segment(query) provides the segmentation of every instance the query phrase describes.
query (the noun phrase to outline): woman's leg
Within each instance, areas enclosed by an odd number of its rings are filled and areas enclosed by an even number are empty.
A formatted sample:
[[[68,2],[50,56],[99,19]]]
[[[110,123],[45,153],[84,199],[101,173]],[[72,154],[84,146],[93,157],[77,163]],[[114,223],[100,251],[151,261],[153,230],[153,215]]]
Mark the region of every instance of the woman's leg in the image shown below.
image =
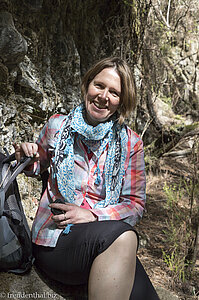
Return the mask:
[[[88,290],[88,299],[91,300],[118,300],[129,300],[134,280],[136,261],[137,239],[135,232],[131,231],[126,231],[119,236],[108,248],[94,259],[91,269],[89,277]]]
[[[153,286],[144,268],[139,260],[138,256],[136,259],[136,270],[134,284],[132,292],[130,298],[130,300],[160,300],[160,299]]]
[[[134,281],[135,256],[135,252],[137,241],[136,234],[129,224],[119,221],[103,221],[92,223],[76,224],[71,228],[71,232],[67,235],[61,235],[55,248],[37,245],[33,244],[33,248],[37,266],[49,277],[62,283],[68,285],[77,285],[89,283],[89,294],[91,300],[96,296],[100,299],[129,299],[129,286],[133,287],[130,299],[135,300],[160,300],[149,278],[139,260],[137,258],[135,279]],[[121,297],[118,293],[118,289],[122,294],[124,288],[124,293]],[[115,276],[111,283],[112,274]],[[102,293],[107,294],[102,297]],[[97,283],[98,276],[100,280]]]
[[[134,232],[131,234],[135,234],[132,227],[128,224],[121,221],[102,221],[98,222],[84,223],[76,224],[71,227],[71,232],[66,235],[62,233],[58,239],[56,247],[47,247],[33,244],[33,251],[35,258],[35,262],[38,267],[52,279],[56,280],[68,285],[76,285],[87,284],[91,268],[95,259],[102,254],[125,232]],[[119,254],[114,263],[116,263],[119,258]]]

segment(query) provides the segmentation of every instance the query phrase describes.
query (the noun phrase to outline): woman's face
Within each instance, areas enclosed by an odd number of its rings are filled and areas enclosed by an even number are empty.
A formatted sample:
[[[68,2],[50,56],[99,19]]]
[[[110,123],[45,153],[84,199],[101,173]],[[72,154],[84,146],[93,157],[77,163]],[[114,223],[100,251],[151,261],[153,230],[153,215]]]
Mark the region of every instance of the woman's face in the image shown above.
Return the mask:
[[[115,113],[120,103],[121,87],[121,81],[120,77],[117,72],[114,68],[105,68],[99,73],[95,76],[93,80],[89,84],[87,93],[85,97],[86,115],[87,120],[89,125],[95,126],[99,124],[100,122],[104,122],[109,119],[109,117]]]

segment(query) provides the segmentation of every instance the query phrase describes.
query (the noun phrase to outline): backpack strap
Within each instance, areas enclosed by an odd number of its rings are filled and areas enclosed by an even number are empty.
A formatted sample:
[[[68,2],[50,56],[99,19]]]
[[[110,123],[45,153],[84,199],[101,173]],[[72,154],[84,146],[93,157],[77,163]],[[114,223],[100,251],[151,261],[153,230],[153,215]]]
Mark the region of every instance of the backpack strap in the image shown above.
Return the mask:
[[[9,156],[9,152],[6,157],[3,159],[2,163],[6,163],[16,160],[15,155],[15,153],[14,153],[10,155]],[[4,150],[7,152],[7,151],[5,148]]]
[[[10,177],[8,179],[7,177],[2,180],[4,180],[2,185],[0,189],[0,217],[2,214],[4,209],[5,195],[6,192],[11,184],[15,179],[23,170],[30,162],[33,159],[30,157],[23,157],[19,163],[17,163],[17,164],[13,170],[13,171]],[[14,154],[13,154],[8,157],[7,156],[3,162],[4,163],[6,163],[15,159],[14,156]]]
[[[11,183],[13,182],[18,175],[19,174],[22,172],[25,167],[29,164],[32,159],[31,157],[25,157],[21,159],[21,160],[16,166],[13,170],[12,174],[9,179],[5,179],[5,183],[6,182],[3,186],[4,191],[6,192]],[[8,162],[9,160],[9,158],[5,159],[3,163]],[[11,158],[11,160],[10,161],[15,160]],[[12,158],[12,155],[11,156]]]

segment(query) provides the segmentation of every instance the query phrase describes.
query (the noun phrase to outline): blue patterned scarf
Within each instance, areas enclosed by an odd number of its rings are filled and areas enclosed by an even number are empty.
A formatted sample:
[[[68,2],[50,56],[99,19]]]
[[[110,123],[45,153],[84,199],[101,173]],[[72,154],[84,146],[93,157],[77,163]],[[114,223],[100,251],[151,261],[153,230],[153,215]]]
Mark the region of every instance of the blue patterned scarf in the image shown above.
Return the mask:
[[[127,151],[127,141],[128,139],[126,130],[124,125],[119,125],[115,117],[114,116],[106,122],[101,123],[94,127],[86,123],[84,118],[85,116],[85,105],[83,103],[69,114],[65,123],[59,131],[55,152],[54,164],[55,166],[55,171],[59,191],[68,203],[74,203],[75,188],[74,169],[74,140],[76,132],[79,138],[85,143],[89,150],[96,154],[98,160],[108,144],[108,152],[106,160],[104,173],[105,175],[105,180],[106,196],[104,200],[98,202],[94,207],[105,207],[109,205],[118,203],[121,189],[124,172],[124,167]],[[96,186],[100,184],[100,171],[98,163],[95,172],[97,175],[95,182]]]

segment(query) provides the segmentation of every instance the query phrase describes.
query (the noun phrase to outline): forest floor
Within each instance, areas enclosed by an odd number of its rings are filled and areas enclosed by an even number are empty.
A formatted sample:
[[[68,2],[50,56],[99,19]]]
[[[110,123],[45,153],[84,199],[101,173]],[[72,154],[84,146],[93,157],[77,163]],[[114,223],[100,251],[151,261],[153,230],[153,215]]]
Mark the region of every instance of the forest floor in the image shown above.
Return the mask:
[[[184,260],[187,249],[187,242],[191,237],[186,223],[189,212],[189,207],[186,193],[182,192],[181,193],[182,187],[180,187],[181,181],[180,177],[167,172],[164,172],[157,175],[151,173],[147,175],[147,200],[146,209],[143,217],[139,224],[136,227],[141,238],[138,255],[154,286],[163,288],[166,290],[170,290],[182,300],[188,300],[199,299],[199,265],[197,261],[192,277],[188,279],[184,271],[186,267]],[[176,203],[172,203],[175,199]],[[173,215],[177,213],[177,217]]]

